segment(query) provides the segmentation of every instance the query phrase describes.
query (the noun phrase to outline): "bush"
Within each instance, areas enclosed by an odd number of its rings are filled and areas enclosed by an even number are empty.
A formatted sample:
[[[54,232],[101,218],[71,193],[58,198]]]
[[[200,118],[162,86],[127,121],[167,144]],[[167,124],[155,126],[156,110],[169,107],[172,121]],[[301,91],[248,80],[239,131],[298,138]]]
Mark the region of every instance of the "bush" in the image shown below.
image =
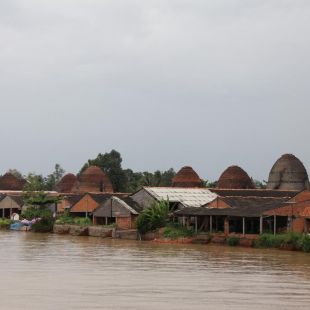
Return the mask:
[[[74,218],[67,214],[65,214],[61,216],[56,220],[56,224],[74,224]]]
[[[83,217],[83,218],[80,217],[76,217],[76,219],[75,217],[73,223],[80,226],[88,226],[92,225],[92,223],[91,219],[87,217],[88,218]]]
[[[41,218],[41,220],[40,220],[31,226],[32,230],[35,232],[51,232],[53,229],[54,222],[52,218]]]
[[[235,246],[239,245],[240,241],[240,238],[236,236],[230,236],[232,237],[228,237],[226,240],[227,244],[230,246]]]
[[[303,250],[305,252],[309,253],[310,251],[310,236],[308,235],[303,235],[299,240],[299,248]]]
[[[9,229],[10,227],[10,225],[12,222],[10,219],[2,218],[0,220],[0,229]]]
[[[52,218],[52,211],[46,207],[38,207],[30,206],[32,207],[28,207],[22,211],[22,217],[28,220],[31,220],[35,218]]]
[[[191,237],[193,234],[193,230],[186,227],[182,226],[178,224],[171,223],[166,227],[165,228],[163,232],[163,235],[165,238],[176,239],[184,237]]]
[[[280,234],[276,235],[270,234],[263,234],[259,236],[258,240],[255,241],[254,245],[255,247],[276,248],[290,246],[295,249],[301,249],[305,251],[304,248],[307,250],[308,245],[307,245],[309,241],[309,249],[310,247],[310,237],[306,236],[302,234],[298,233],[289,232],[289,233]]]
[[[165,201],[163,200],[161,201],[156,203],[149,208],[146,209],[141,212],[137,219],[137,228],[139,232],[139,233],[143,234],[147,232],[156,230],[157,229],[165,226],[169,220],[169,201]]]

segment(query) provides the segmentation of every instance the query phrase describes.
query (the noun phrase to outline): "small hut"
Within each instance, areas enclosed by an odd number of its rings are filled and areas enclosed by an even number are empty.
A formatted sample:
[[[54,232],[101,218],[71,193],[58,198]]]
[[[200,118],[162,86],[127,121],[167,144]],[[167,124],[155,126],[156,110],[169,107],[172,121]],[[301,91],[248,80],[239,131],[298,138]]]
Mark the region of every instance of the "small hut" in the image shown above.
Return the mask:
[[[172,181],[172,187],[194,188],[202,188],[203,186],[203,182],[200,178],[198,174],[195,172],[193,168],[189,166],[185,166],[176,174]]]
[[[115,222],[117,228],[122,229],[131,229],[136,228],[136,219],[139,214],[143,208],[136,202],[130,197],[119,197],[113,196],[104,202],[94,211],[93,216],[93,220],[94,224],[102,225],[103,224],[107,225]]]
[[[241,167],[235,165],[227,168],[221,175],[217,183],[217,188],[224,189],[253,189],[255,188],[253,183],[251,179],[248,175]]]

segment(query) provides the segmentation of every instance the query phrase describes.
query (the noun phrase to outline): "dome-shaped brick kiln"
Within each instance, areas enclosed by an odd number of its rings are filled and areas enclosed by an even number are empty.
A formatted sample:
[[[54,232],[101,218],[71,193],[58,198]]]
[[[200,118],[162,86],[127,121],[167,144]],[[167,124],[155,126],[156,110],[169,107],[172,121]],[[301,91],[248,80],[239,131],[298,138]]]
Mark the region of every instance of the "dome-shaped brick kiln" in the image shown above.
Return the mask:
[[[254,189],[255,187],[251,179],[247,173],[240,167],[235,165],[227,168],[221,175],[217,183],[217,188],[226,189]]]
[[[23,188],[26,182],[25,180],[16,176],[9,172],[0,177],[0,190],[6,190],[19,191],[23,190]]]
[[[73,190],[73,192],[85,193],[86,192],[113,192],[113,188],[109,178],[108,177],[99,167],[95,166],[91,166],[85,170],[78,178],[78,179],[75,184]]]
[[[308,175],[306,169],[301,161],[296,157],[292,154],[284,154],[276,161],[272,168],[270,172],[268,181],[267,185],[267,189],[292,190],[301,191],[305,189],[309,189],[309,180]]]
[[[203,182],[198,175],[193,169],[192,167],[186,166],[185,166],[176,174],[172,181],[172,187],[183,187],[187,188],[196,187],[203,187]]]
[[[70,173],[68,173],[61,179],[57,185],[57,191],[61,193],[68,193],[72,192],[74,186],[77,180],[77,178],[74,174]]]

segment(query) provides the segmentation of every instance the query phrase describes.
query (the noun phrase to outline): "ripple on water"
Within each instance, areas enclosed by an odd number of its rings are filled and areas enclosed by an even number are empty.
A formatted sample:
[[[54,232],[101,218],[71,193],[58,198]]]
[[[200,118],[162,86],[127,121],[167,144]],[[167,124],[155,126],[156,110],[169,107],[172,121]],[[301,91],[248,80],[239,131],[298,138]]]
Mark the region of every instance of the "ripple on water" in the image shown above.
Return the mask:
[[[0,232],[1,294],[1,309],[157,309],[262,309],[308,309],[310,301],[309,295],[310,285],[310,254],[268,250],[259,250],[216,246],[155,244],[148,242],[105,240],[97,238],[78,237],[11,232]]]

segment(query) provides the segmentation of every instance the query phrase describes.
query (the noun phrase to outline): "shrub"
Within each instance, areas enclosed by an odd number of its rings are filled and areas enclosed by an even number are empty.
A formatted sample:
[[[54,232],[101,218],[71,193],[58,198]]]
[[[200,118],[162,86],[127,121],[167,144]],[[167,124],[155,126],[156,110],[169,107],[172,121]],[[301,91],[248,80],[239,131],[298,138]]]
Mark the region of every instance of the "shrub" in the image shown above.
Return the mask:
[[[178,224],[172,223],[165,227],[165,228],[163,232],[163,236],[166,238],[175,239],[185,237],[191,237],[193,234],[193,230],[189,228],[180,225]]]
[[[22,211],[22,217],[28,220],[31,220],[35,218],[52,218],[52,211],[46,207],[38,207],[30,206],[32,207],[28,207]]]
[[[88,226],[92,225],[92,223],[91,219],[87,217],[88,218],[84,217],[83,218],[79,217],[75,217],[73,223],[74,221],[74,224],[81,226]]]
[[[51,232],[53,230],[53,226],[54,222],[52,218],[41,218],[41,220],[40,220],[31,226],[31,227],[34,232]]]
[[[56,220],[56,224],[74,224],[74,218],[67,214],[65,214],[61,216]]]
[[[165,226],[169,220],[169,201],[165,201],[163,200],[161,201],[156,203],[149,208],[146,209],[141,212],[137,219],[137,226],[138,232],[142,234],[147,232],[156,230],[157,229]]]
[[[237,246],[240,242],[240,238],[236,236],[230,236],[232,237],[228,237],[226,240],[227,244],[230,246]]]
[[[308,235],[303,235],[299,240],[299,244],[298,244],[300,249],[301,249],[305,252],[309,253],[310,251],[310,236]]]
[[[276,248],[288,246],[291,246],[296,249],[303,249],[304,245],[308,243],[307,236],[305,236],[301,235],[303,234],[290,232],[289,233],[285,233],[276,235],[270,234],[263,234],[259,236],[258,240],[255,241],[254,246],[257,247],[262,247],[269,248],[271,247]],[[304,247],[307,248],[307,245]]]
[[[12,222],[10,219],[2,218],[0,220],[0,229],[9,229],[10,225]]]

